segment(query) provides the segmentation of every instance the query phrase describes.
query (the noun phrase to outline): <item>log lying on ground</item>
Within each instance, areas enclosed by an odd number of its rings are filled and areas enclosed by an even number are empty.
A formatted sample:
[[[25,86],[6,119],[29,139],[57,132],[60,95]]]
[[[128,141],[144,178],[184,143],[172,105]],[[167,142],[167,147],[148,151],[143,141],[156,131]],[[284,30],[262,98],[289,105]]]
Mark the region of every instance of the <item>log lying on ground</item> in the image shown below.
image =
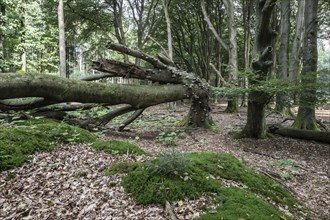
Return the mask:
[[[37,97],[30,106],[35,106],[40,107],[44,104],[51,104],[67,102],[96,103],[109,105],[128,104],[130,111],[135,111],[132,117],[122,123],[121,129],[140,115],[145,108],[155,105],[163,103],[176,101],[189,98],[193,101],[187,119],[187,125],[194,127],[208,127],[213,123],[210,116],[209,99],[209,84],[204,80],[192,73],[177,69],[173,64],[163,59],[156,59],[140,51],[134,50],[118,44],[108,43],[107,48],[139,58],[151,64],[153,68],[147,69],[128,63],[111,60],[103,60],[93,62],[93,68],[105,73],[83,79],[79,81],[47,75],[35,74],[5,73],[0,75],[0,99],[11,99],[29,97]],[[147,80],[159,83],[156,85],[123,85],[104,83],[88,82],[86,81],[109,77],[110,76],[115,77],[134,78]],[[87,123],[98,124],[104,124],[115,115],[118,116],[117,112],[110,112],[103,117],[91,120]],[[15,106],[4,103],[6,110],[13,108],[19,109],[21,106]],[[118,111],[123,115],[126,111]],[[23,108],[27,108],[26,104]]]
[[[137,109],[144,108],[166,102],[170,102],[180,100],[187,98],[187,89],[182,85],[160,85],[154,86],[142,85],[130,85],[108,84],[101,83],[80,81],[62,78],[55,76],[40,74],[4,73],[0,75],[0,99],[9,99],[25,97],[43,97],[48,100],[60,103],[61,102],[101,103],[107,103],[112,105],[123,104],[129,104]]]
[[[300,139],[308,140],[312,140],[316,141],[330,144],[330,132],[323,132],[307,130],[298,129],[282,127],[281,126],[271,125],[269,128],[270,133],[277,134],[283,136],[295,138]]]

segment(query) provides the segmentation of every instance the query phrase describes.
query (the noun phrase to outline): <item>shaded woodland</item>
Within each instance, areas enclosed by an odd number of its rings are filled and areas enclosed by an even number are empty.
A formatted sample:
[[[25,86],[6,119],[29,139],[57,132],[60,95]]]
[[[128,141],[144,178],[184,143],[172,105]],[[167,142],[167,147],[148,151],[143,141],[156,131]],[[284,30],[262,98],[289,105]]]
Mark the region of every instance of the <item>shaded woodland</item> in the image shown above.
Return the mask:
[[[321,180],[314,186],[326,191],[330,176],[330,19],[327,13],[330,9],[330,3],[325,0],[204,0],[198,1],[180,0],[38,0],[8,0],[0,2],[0,168],[11,181],[11,169],[17,169],[28,161],[31,154],[55,149],[54,143],[61,143],[59,149],[65,153],[65,144],[73,145],[73,152],[81,151],[96,156],[84,147],[86,145],[111,155],[127,155],[127,161],[120,157],[115,159],[119,166],[111,164],[106,173],[116,186],[121,184],[138,205],[159,204],[164,207],[166,215],[153,211],[158,218],[186,219],[175,207],[183,206],[189,211],[189,205],[180,203],[186,198],[191,199],[209,193],[219,195],[213,200],[207,197],[197,202],[187,218],[213,219],[224,217],[231,220],[256,214],[247,199],[243,205],[248,211],[243,214],[223,211],[220,206],[231,204],[237,206],[240,190],[250,189],[248,196],[267,212],[260,211],[260,216],[270,215],[286,219],[306,217],[326,219],[330,214],[318,201],[330,204],[330,196],[326,193],[313,199],[314,204],[305,204],[308,196],[299,194],[296,183],[302,184],[302,179],[297,180],[292,167],[297,166],[309,182],[316,179]],[[0,206],[0,217],[16,216],[22,217],[20,210],[9,211],[15,202],[0,194],[0,201],[7,205]],[[164,191],[146,183],[154,174],[156,186],[161,181],[165,188],[175,188],[177,179],[184,182],[178,183],[177,194],[172,191]],[[71,217],[96,217],[88,214],[99,206],[99,202],[95,207],[87,204]],[[199,152],[227,153],[244,159],[237,160],[232,156],[219,156],[224,164],[215,163],[218,157],[202,153],[198,156],[192,152],[194,147]],[[268,201],[254,200],[253,193],[259,193],[251,184],[250,179],[260,188],[260,195]],[[258,170],[256,177],[252,171],[246,176],[239,170],[246,165]],[[121,141],[130,140],[143,149],[117,142],[118,137]],[[123,180],[111,179],[119,173],[127,173]],[[205,213],[199,207],[202,200],[208,204]],[[192,174],[209,175],[206,182]],[[263,186],[276,184],[280,184],[268,192]],[[117,217],[134,218],[140,214],[130,216],[117,213]],[[214,180],[220,180],[226,187],[215,186]],[[25,210],[27,216],[42,217],[44,214],[32,214]],[[306,152],[301,152],[298,147],[299,143],[306,148]],[[108,164],[102,161],[102,167],[99,172],[103,172]],[[7,186],[6,180],[0,180],[0,186]],[[265,162],[267,157],[275,163],[270,165]],[[205,185],[202,192],[197,189],[199,184]],[[212,203],[217,214],[212,218]],[[288,149],[277,146],[276,142],[284,144]],[[146,195],[136,193],[147,191],[152,194]],[[229,170],[239,167],[235,172],[231,175]],[[235,194],[230,187],[239,187]],[[155,152],[160,154],[155,158],[150,159]],[[201,164],[209,164],[201,169],[197,168]],[[222,174],[214,167],[224,169]],[[149,185],[147,189],[136,187]],[[48,135],[41,133],[44,128]],[[306,160],[307,166],[300,165]],[[274,164],[282,167],[279,171]],[[44,148],[36,143],[44,143]],[[152,190],[164,193],[159,195]],[[108,156],[99,156],[108,160]],[[276,205],[269,207],[269,202]]]

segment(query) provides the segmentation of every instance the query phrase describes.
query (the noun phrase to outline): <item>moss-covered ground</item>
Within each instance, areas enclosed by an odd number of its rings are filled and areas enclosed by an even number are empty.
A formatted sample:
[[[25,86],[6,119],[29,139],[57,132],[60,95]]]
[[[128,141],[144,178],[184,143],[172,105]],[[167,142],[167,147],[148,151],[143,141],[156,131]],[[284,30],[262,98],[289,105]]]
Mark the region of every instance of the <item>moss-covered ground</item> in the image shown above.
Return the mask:
[[[63,123],[45,119],[32,119],[30,120],[23,120],[7,123],[0,124],[0,171],[9,169],[20,166],[25,162],[29,160],[29,155],[30,155],[36,152],[52,150],[58,143],[91,143],[95,149],[102,150],[108,153],[114,154],[133,153],[142,154],[143,150],[134,145],[127,142],[117,141],[102,141],[97,138],[97,136],[83,129]]]
[[[4,170],[19,166],[20,166],[29,159],[28,155],[32,154],[39,151],[51,151],[59,142],[66,143],[71,143],[92,142],[96,140],[96,136],[82,129],[62,123],[60,123],[45,119],[33,119],[31,120],[17,121],[13,123],[4,125],[1,127],[0,134],[0,170]]]
[[[156,203],[164,205],[166,200],[173,201],[177,201],[186,198],[195,199],[207,193],[213,196],[218,207],[216,211],[201,217],[201,219],[289,219],[274,206],[269,204],[266,200],[271,200],[283,206],[294,208],[296,204],[295,199],[277,183],[265,176],[254,171],[242,164],[239,160],[232,156],[225,154],[203,153],[191,153],[186,155],[187,160],[189,161],[188,172],[183,175],[163,175],[159,173],[151,172],[150,165],[159,166],[160,158],[145,163],[131,170],[131,166],[127,166],[122,169],[117,169],[118,172],[128,172],[128,175],[123,178],[122,184],[127,192],[132,194],[135,200],[139,204],[149,204]],[[230,187],[226,186],[222,183],[221,179],[230,180],[244,184],[247,188]],[[107,174],[112,174],[117,171],[112,168],[112,172]]]

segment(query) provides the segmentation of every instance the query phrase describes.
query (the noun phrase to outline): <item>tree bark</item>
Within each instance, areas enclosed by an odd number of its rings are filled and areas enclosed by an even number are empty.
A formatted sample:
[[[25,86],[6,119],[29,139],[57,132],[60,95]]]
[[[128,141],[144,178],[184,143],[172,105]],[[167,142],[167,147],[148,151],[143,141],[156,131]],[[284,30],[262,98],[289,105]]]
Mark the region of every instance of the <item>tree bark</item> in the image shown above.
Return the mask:
[[[280,80],[286,81],[288,78],[289,56],[289,50],[290,28],[290,14],[291,10],[290,5],[290,0],[282,0],[281,3],[281,18],[280,35],[280,39],[279,70],[277,73],[277,78]],[[286,94],[282,92],[278,92],[276,95],[276,103],[275,110],[280,113],[284,115],[288,113],[288,109],[289,107],[288,102],[288,98]]]
[[[254,86],[259,84],[266,80],[273,63],[272,52],[273,54],[272,41],[276,35],[270,26],[271,17],[274,6],[275,6],[276,0],[257,0],[256,3],[256,22],[254,50],[252,66],[256,76],[256,80],[252,79],[249,79],[249,84]],[[240,136],[256,138],[263,138],[266,136],[265,115],[265,110],[266,106],[270,99],[270,95],[264,92],[256,91],[250,91],[248,97],[248,109],[247,122]]]
[[[4,40],[5,36],[2,30],[0,33],[0,68],[1,72],[5,72],[6,71],[4,65],[5,56],[4,49]],[[6,6],[5,4],[1,2],[0,5],[0,26],[5,26],[5,20],[4,20],[6,12]]]
[[[188,90],[182,85],[139,86],[131,85],[108,84],[80,81],[60,78],[55,76],[38,74],[5,73],[0,75],[0,99],[7,99],[25,97],[44,97],[45,99],[57,102],[70,102],[93,103],[108,103],[113,105],[120,104],[129,104],[135,108],[144,108],[166,102],[175,101],[187,98]]]
[[[169,0],[163,0],[163,8],[165,16],[167,28],[167,35],[168,53],[168,57],[172,62],[173,60],[173,52],[172,39],[171,22],[169,15],[168,9],[169,5]]]
[[[320,142],[322,142],[330,144],[330,132],[323,132],[317,131],[305,130],[290,128],[281,127],[275,126],[271,126],[269,129],[271,133],[276,134],[283,136],[301,139],[308,140],[312,140]]]
[[[289,63],[289,78],[290,82],[295,82],[293,83],[297,84],[297,81],[300,74],[300,64],[301,52],[303,35],[304,31],[303,32],[304,16],[305,4],[305,0],[299,0],[298,3],[298,10],[296,16],[296,22],[295,33],[291,51]],[[293,95],[294,102],[296,105],[297,101],[297,95],[295,92]]]
[[[305,15],[304,13],[305,20],[304,24],[305,30],[305,34],[303,50],[303,68],[301,73],[302,77],[301,83],[304,89],[301,92],[298,113],[296,120],[292,126],[293,128],[313,130],[319,130],[316,122],[315,115],[315,104],[317,100],[316,96],[317,70],[317,62],[318,58],[317,47],[317,33],[318,23],[317,19],[318,13],[318,0],[313,1],[305,1]]]
[[[58,18],[59,36],[59,47],[60,65],[60,76],[63,77],[67,77],[66,62],[66,56],[65,39],[65,35],[64,16],[64,9],[63,0],[59,0],[58,9]]]

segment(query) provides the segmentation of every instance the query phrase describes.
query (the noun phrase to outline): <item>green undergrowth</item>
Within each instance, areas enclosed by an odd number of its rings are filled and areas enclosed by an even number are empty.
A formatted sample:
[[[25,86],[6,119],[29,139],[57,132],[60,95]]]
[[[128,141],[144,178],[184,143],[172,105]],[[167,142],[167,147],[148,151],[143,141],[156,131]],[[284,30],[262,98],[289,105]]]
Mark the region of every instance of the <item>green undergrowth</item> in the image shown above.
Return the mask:
[[[28,155],[42,151],[50,151],[55,147],[57,143],[72,143],[93,142],[96,140],[96,136],[86,130],[69,125],[64,123],[60,123],[45,119],[33,119],[17,121],[9,124],[2,124],[0,132],[0,170],[6,170],[15,167],[20,166],[29,159]]]
[[[118,155],[127,154],[132,154],[141,155],[145,153],[142,149],[135,145],[131,143],[126,141],[110,140],[108,141],[97,141],[92,144],[92,147],[97,150],[112,154],[120,154]]]
[[[236,158],[227,154],[201,153],[191,153],[185,155],[188,164],[183,172],[157,172],[164,170],[159,168],[161,166],[169,167],[169,171],[174,168],[165,163],[161,155],[153,161],[149,161],[136,167],[128,166],[122,170],[118,169],[112,173],[119,172],[128,173],[128,176],[123,177],[122,184],[126,191],[132,195],[138,204],[160,204],[164,205],[166,200],[173,201],[182,200],[186,198],[194,199],[206,194],[208,194],[214,198],[218,207],[216,211],[201,217],[203,219],[290,219],[266,201],[271,200],[277,203],[290,208],[294,208],[297,204],[294,198],[277,183],[265,176],[256,172],[245,166]],[[231,180],[243,184],[247,188],[230,187],[224,186],[221,179]],[[176,156],[167,160],[174,160],[175,163],[187,163],[183,159]]]
[[[118,173],[128,173],[133,171],[143,164],[139,162],[119,162],[121,163],[116,163],[112,165],[105,171],[105,175],[107,176],[111,176]]]

